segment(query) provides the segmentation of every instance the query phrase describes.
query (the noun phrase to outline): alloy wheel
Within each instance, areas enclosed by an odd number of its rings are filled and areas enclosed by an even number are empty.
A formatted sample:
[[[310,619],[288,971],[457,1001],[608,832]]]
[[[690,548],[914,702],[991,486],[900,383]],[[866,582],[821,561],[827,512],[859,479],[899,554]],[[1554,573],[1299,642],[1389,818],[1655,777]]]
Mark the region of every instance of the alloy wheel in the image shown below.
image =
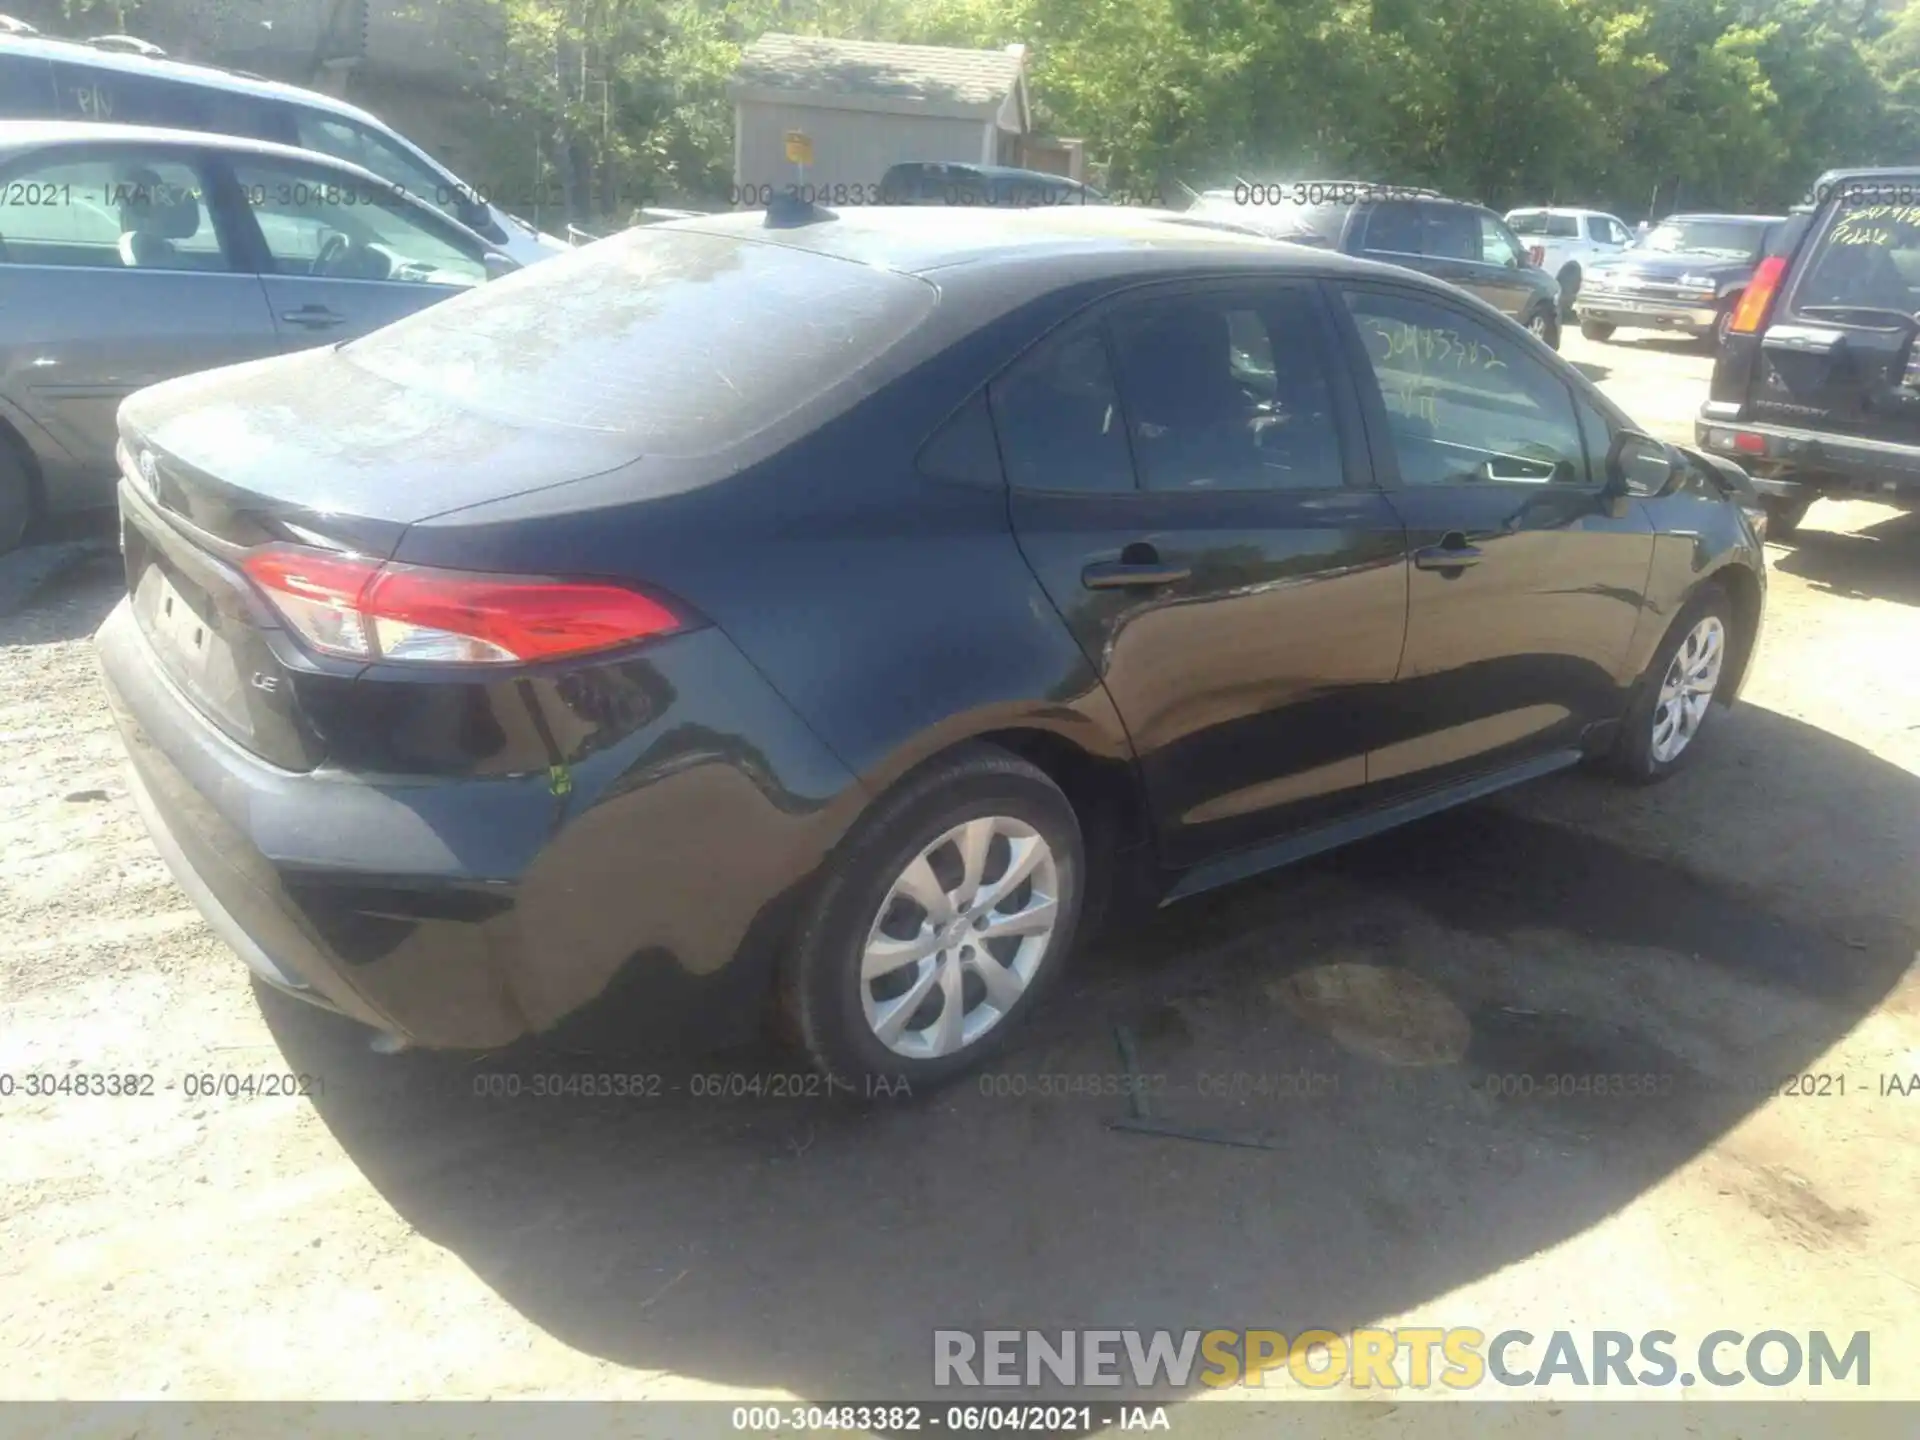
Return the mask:
[[[1719,617],[1709,614],[1695,624],[1672,657],[1664,677],[1652,717],[1651,758],[1664,765],[1676,759],[1699,730],[1718,686],[1726,649],[1726,629]]]
[[[973,1045],[1003,1020],[1023,996],[1049,954],[1058,919],[1059,875],[1054,853],[1039,832],[1018,818],[995,815],[965,820],[934,839],[896,876],[871,925],[862,956],[859,985],[863,1011],[870,1030],[890,1052],[912,1059],[938,1059]]]

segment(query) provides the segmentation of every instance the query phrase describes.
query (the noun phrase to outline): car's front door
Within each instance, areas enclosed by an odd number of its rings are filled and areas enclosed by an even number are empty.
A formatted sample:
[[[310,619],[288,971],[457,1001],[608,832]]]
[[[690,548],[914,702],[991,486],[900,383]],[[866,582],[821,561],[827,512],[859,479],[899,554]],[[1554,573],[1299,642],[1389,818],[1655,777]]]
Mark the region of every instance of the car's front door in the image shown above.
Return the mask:
[[[1184,866],[1356,805],[1364,786],[1366,739],[1388,701],[1404,635],[1407,582],[1404,529],[1368,472],[1352,380],[1332,343],[1325,299],[1315,285],[1233,283],[1164,290],[1119,301],[1057,332],[992,386],[991,398],[1009,478],[1013,521],[1024,554],[1115,701],[1139,758],[1167,863]]]
[[[0,170],[0,395],[52,440],[67,473],[47,476],[52,506],[105,502],[111,497],[116,411],[121,400],[138,388],[182,374],[273,354],[276,336],[259,280],[236,261],[235,243],[206,202],[207,178],[202,158],[192,148],[86,143],[35,151]]]
[[[266,155],[235,154],[227,157],[231,194],[240,226],[247,231],[283,349],[297,349],[354,338],[486,280],[485,247],[388,183],[366,181],[328,167]]]
[[[1408,630],[1390,736],[1368,758],[1374,791],[1425,788],[1538,755],[1575,749],[1592,725],[1617,717],[1623,705],[1628,655],[1652,559],[1653,528],[1640,503],[1628,501],[1620,515],[1603,491],[1609,420],[1578,389],[1514,335],[1440,296],[1372,282],[1340,287],[1351,324],[1343,333],[1366,367],[1364,394],[1377,468],[1407,529],[1412,559]]]

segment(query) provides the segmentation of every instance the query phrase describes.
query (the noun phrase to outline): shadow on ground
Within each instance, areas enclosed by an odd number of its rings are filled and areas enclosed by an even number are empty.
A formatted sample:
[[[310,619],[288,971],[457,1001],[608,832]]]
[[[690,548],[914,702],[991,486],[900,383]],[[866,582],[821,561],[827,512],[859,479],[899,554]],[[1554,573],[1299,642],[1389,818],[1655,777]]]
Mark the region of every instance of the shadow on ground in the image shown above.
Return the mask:
[[[1833,594],[1856,598],[1881,599],[1920,606],[1920,514],[1899,514],[1852,533],[1806,527],[1782,543],[1792,549],[1773,560],[1775,569],[1800,577]],[[1809,518],[1818,525],[1818,504]]]
[[[1754,1103],[1739,1076],[1801,1070],[1887,995],[1914,952],[1913,915],[1855,914],[1856,895],[1905,893],[1892,875],[1789,896],[1748,889],[1530,813],[1518,796],[1446,815],[1335,856],[1163,911],[1123,939],[1094,942],[1014,1051],[981,1077],[906,1103],[700,1098],[693,1075],[797,1069],[777,1052],[649,1063],[666,1077],[656,1099],[476,1099],[475,1086],[583,1066],[575,1056],[522,1052],[477,1063],[426,1053],[376,1060],[351,1026],[270,996],[267,1016],[294,1068],[329,1077],[319,1111],[347,1152],[399,1213],[555,1338],[618,1364],[823,1399],[929,1394],[935,1328],[1350,1326],[1399,1312],[1566,1239],[1612,1214],[1727,1131]],[[1815,794],[1824,814],[1906,826],[1902,846],[1863,849],[1854,867],[1907,866],[1920,816],[1920,780],[1827,733],[1769,711],[1729,714],[1721,740],[1684,778],[1686,854],[1744,841],[1770,800]],[[1258,1138],[1271,1148],[1238,1148],[1118,1132],[1116,1024],[1132,1030],[1157,1114]],[[1561,1073],[1646,1077],[1640,1091],[1543,1104],[1511,1096]],[[1631,808],[1656,802],[1568,776],[1559,801]],[[1360,1006],[1327,1022],[1328,975]]]
[[[53,643],[92,634],[125,590],[112,526],[94,516],[65,518],[58,531],[43,540],[0,555],[0,646]]]

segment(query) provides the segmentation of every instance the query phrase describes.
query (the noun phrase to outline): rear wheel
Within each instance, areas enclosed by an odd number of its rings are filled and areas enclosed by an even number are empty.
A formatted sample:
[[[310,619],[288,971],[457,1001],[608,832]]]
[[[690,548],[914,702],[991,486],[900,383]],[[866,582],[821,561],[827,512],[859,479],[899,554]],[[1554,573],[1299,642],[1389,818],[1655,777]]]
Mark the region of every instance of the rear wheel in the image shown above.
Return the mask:
[[[1583,319],[1580,323],[1580,330],[1583,337],[1591,341],[1605,342],[1614,334],[1615,326],[1609,323]]]
[[[1581,267],[1575,262],[1569,262],[1561,268],[1556,278],[1560,288],[1560,305],[1563,313],[1571,313],[1574,303],[1578,296],[1582,275]]]
[[[1640,785],[1664,779],[1698,752],[1700,735],[1711,719],[1713,702],[1724,676],[1734,636],[1731,602],[1718,584],[1704,584],[1678,615],[1640,680],[1608,760],[1615,775]]]
[[[0,554],[8,553],[19,545],[33,516],[33,489],[26,469],[7,442],[9,437],[0,436]]]
[[[1767,529],[1767,539],[1790,537],[1796,532],[1805,518],[1813,502],[1812,498],[1793,498],[1768,496],[1762,498],[1762,505],[1768,518]]]
[[[997,747],[970,744],[914,776],[864,820],[829,872],[782,974],[782,1008],[792,1030],[820,1070],[857,1090],[878,1079],[933,1086],[966,1070],[1007,1040],[1056,977],[1074,940],[1084,883],[1084,851],[1078,819],[1064,795],[1042,771]]]
[[[1527,328],[1549,348],[1557,351],[1560,343],[1561,329],[1559,318],[1552,305],[1542,304],[1527,319]]]

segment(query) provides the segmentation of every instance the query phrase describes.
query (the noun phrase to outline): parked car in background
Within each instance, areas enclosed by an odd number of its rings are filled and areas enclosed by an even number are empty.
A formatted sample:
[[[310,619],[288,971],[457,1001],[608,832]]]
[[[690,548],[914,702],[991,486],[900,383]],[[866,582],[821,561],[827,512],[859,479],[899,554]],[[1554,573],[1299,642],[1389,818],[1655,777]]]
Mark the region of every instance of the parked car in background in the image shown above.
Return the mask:
[[[145,821],[189,896],[261,978],[419,1044],[494,1048],[612,994],[709,1037],[753,1029],[773,1003],[817,1065],[840,1080],[941,1081],[980,1059],[1027,1017],[1109,895],[1152,903],[1193,894],[1592,757],[1636,782],[1661,778],[1699,751],[1716,702],[1735,699],[1760,625],[1765,571],[1738,467],[1647,438],[1585,378],[1470,295],[1407,270],[1221,232],[1118,206],[1011,211],[854,207],[806,220],[748,213],[638,227],[347,344],[168,382],[121,408],[123,538],[128,591],[96,642]]]
[[[948,205],[1011,208],[1069,204],[1106,204],[1106,196],[1095,188],[1057,174],[1020,168],[947,162],[911,162],[892,165],[881,178],[878,192],[881,203],[893,205]]]
[[[509,214],[373,115],[322,93],[204,65],[103,50],[96,45],[38,37],[0,35],[0,119],[71,119],[147,125],[237,135],[319,152],[365,169],[457,221],[523,265],[566,251],[566,243]]]
[[[1352,180],[1270,183],[1244,182],[1229,189],[1208,190],[1180,216],[1188,223],[1224,225],[1286,241],[1320,246],[1417,270],[1467,289],[1526,327],[1551,348],[1558,349],[1561,327],[1558,286],[1551,276],[1534,265],[1521,241],[1500,217],[1481,206],[1444,197],[1434,191]]]
[[[1620,327],[1683,331],[1718,348],[1758,263],[1787,221],[1787,216],[1691,214],[1671,216],[1651,228],[1628,252],[1589,267],[1575,306],[1583,336],[1604,342]]]
[[[1730,324],[1695,431],[1702,448],[1735,458],[1749,470],[1771,513],[1770,533],[1790,534],[1821,495],[1857,490],[1912,508],[1920,505],[1920,231],[1920,167],[1862,167],[1823,174],[1807,207],[1800,207],[1760,263]]]
[[[1612,214],[1579,208],[1543,207],[1510,210],[1503,218],[1534,254],[1535,264],[1554,277],[1560,288],[1562,315],[1570,315],[1587,266],[1618,255],[1630,245],[1634,237],[1628,227]]]
[[[14,546],[33,515],[111,504],[114,484],[115,411],[135,389],[188,372],[351,338],[515,267],[480,237],[363,169],[318,154],[232,137],[111,124],[0,121],[0,550]]]

